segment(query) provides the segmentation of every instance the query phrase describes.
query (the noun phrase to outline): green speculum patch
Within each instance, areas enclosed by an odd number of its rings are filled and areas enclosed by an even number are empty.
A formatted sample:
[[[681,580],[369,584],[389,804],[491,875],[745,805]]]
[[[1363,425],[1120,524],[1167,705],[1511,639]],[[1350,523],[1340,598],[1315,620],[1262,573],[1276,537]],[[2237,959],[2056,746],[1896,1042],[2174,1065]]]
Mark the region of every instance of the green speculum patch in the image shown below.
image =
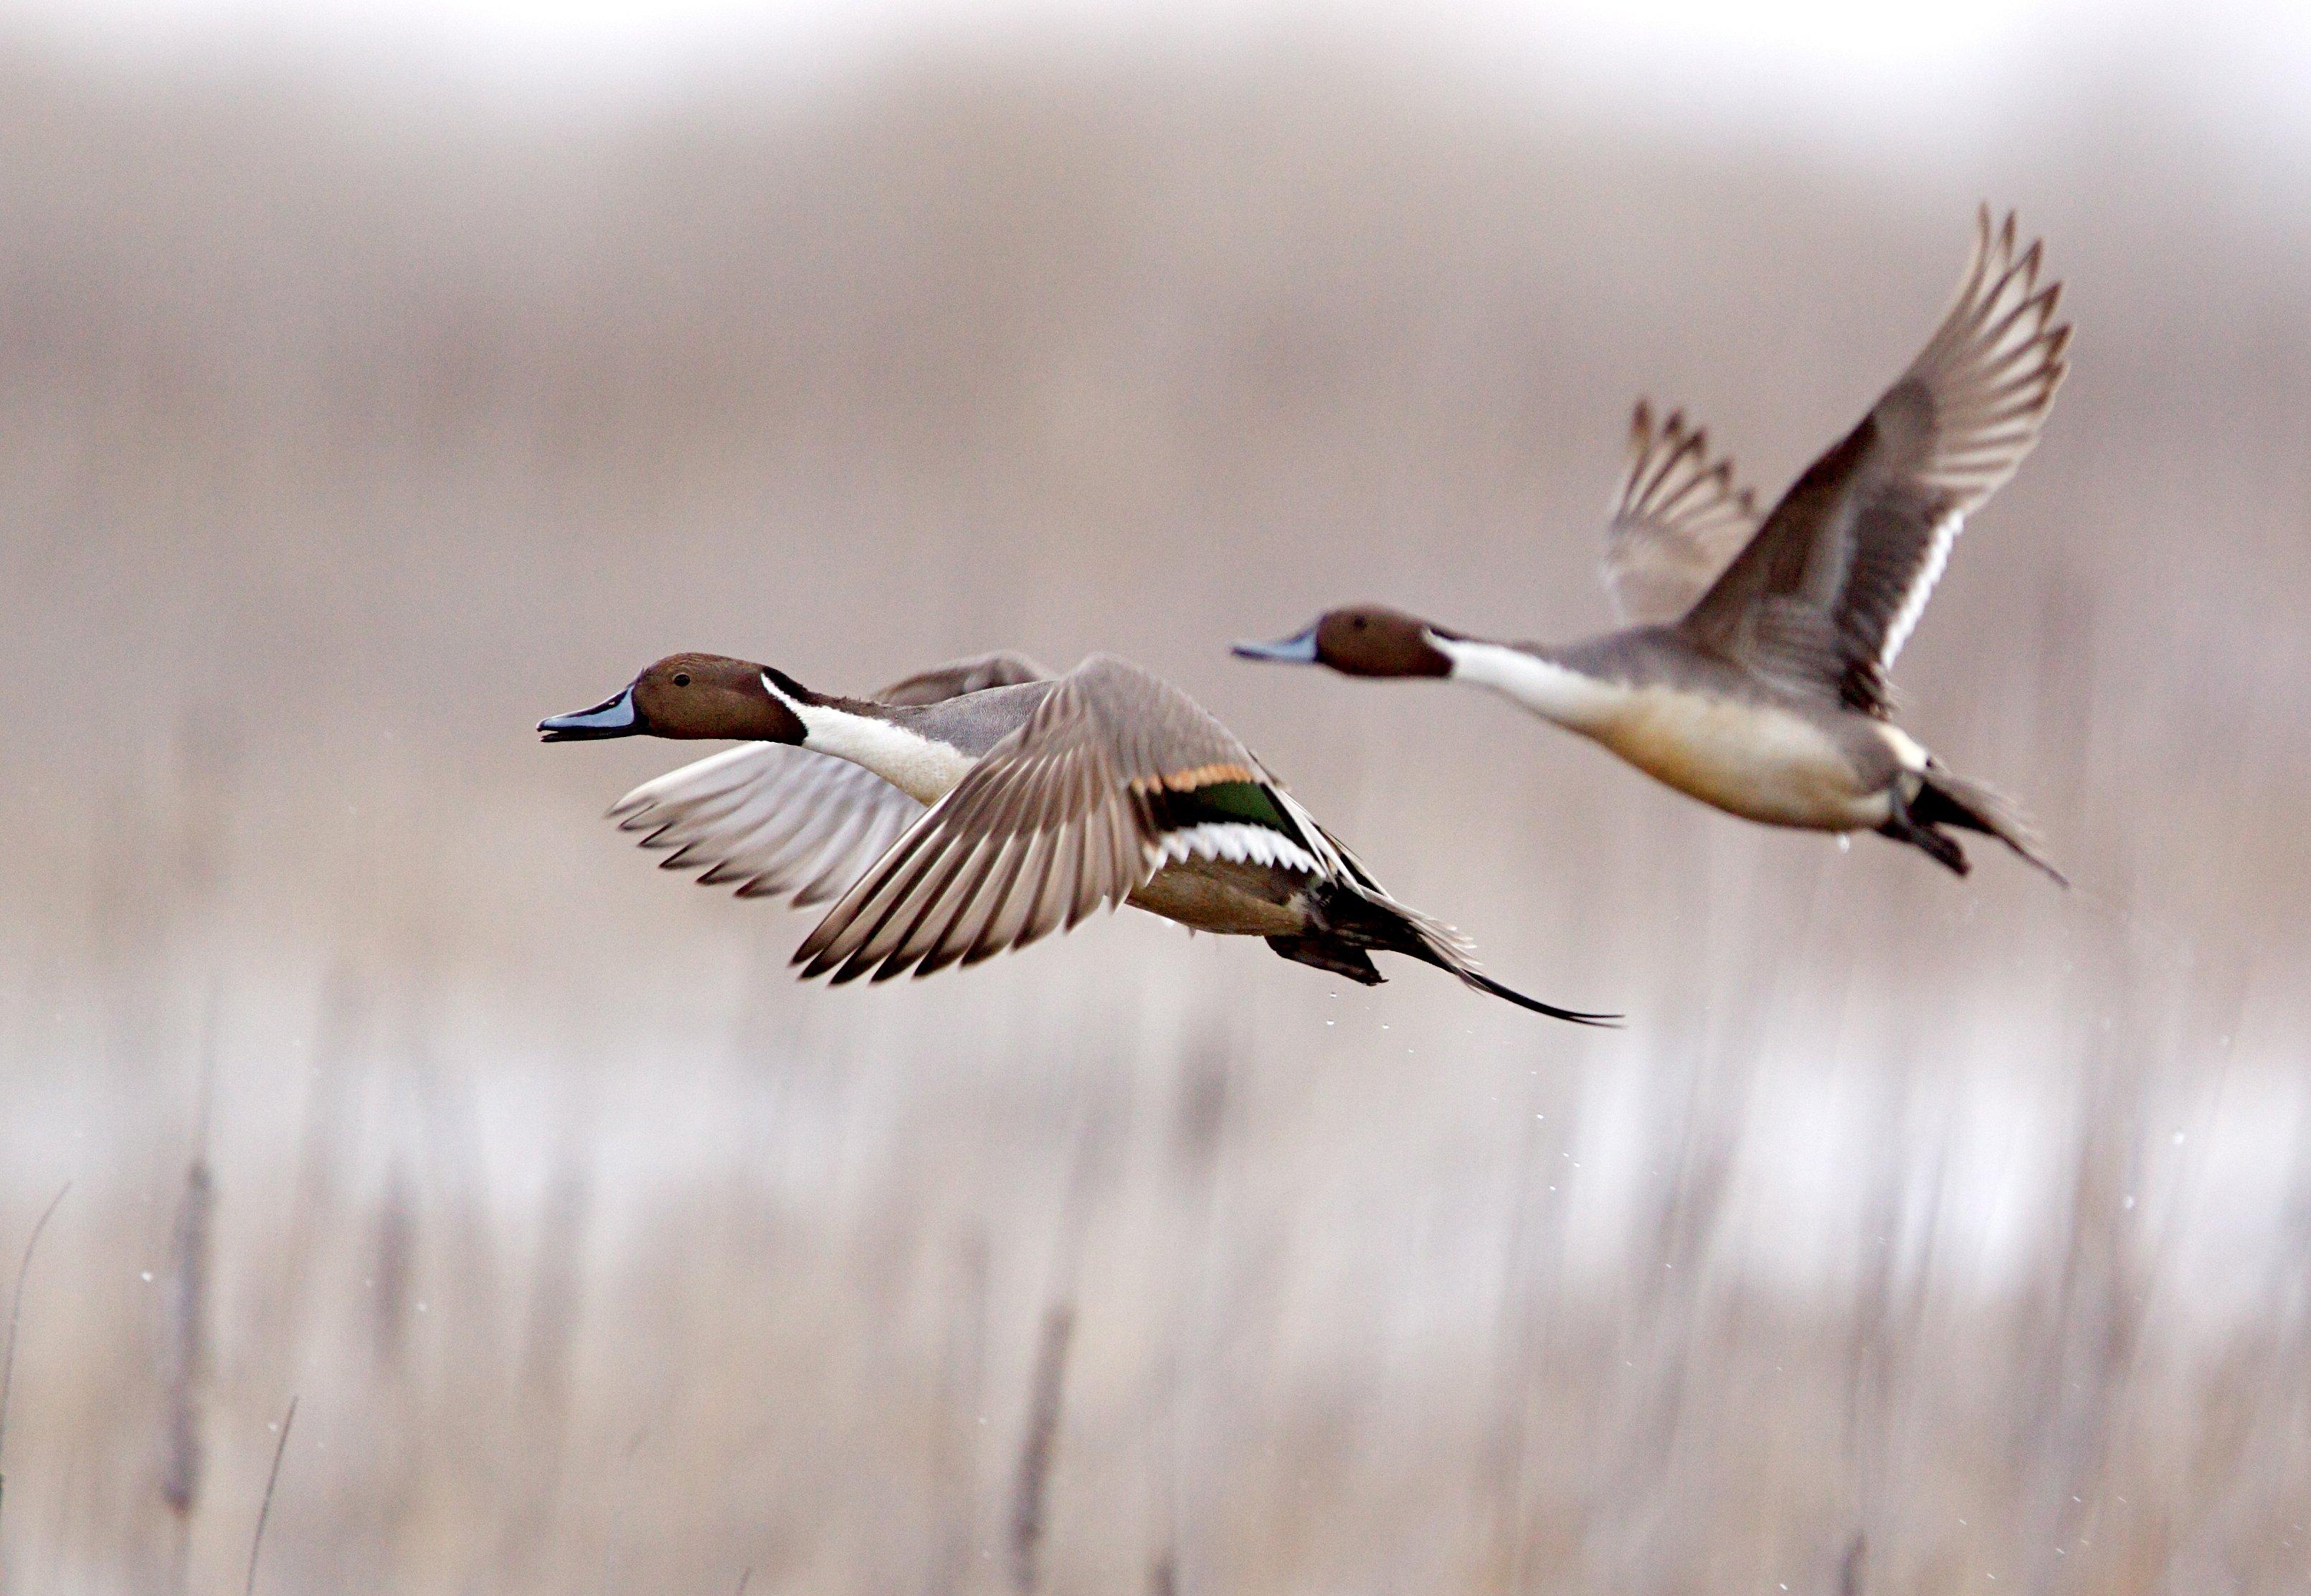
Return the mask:
[[[1165,829],[1181,829],[1204,824],[1232,823],[1261,825],[1292,837],[1296,832],[1265,787],[1258,783],[1239,781],[1219,782],[1182,791],[1163,789],[1153,795],[1156,822]]]

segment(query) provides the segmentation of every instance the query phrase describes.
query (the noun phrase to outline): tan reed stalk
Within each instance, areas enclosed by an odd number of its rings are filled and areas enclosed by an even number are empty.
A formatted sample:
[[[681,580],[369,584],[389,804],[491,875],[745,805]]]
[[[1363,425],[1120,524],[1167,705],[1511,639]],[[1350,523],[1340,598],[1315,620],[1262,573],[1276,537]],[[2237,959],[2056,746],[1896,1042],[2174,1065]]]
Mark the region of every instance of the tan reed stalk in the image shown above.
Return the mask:
[[[397,1156],[389,1168],[374,1231],[369,1320],[372,1365],[379,1373],[388,1376],[399,1374],[405,1361],[408,1324],[407,1309],[414,1271],[417,1228],[412,1185],[403,1162]]]
[[[243,1596],[254,1596],[260,1553],[298,1403],[297,1396],[292,1394],[280,1424],[276,1444],[252,1539],[248,1562]]]
[[[205,1373],[214,1199],[214,1181],[207,1154],[214,1062],[214,995],[213,991],[199,1083],[194,1147],[172,1234],[166,1284],[162,1298],[161,1494],[175,1524],[174,1589],[184,1590],[188,1580],[191,1517],[197,1504],[203,1472],[199,1387]]]
[[[1035,1361],[1026,1426],[1023,1435],[1012,1500],[1010,1548],[1014,1589],[1025,1596],[1037,1589],[1037,1556],[1045,1532],[1047,1501],[1063,1409],[1065,1369],[1076,1314],[1071,1302],[1054,1304],[1045,1317]]]
[[[15,1356],[27,1278],[35,1252],[45,1228],[72,1187],[68,1180],[40,1214],[26,1240],[13,1290],[5,1349],[0,1356],[0,1462],[4,1462],[4,1441]],[[0,1467],[0,1502],[4,1502],[5,1470]]]
[[[203,1461],[199,1419],[199,1385],[205,1365],[208,1333],[207,1313],[214,1210],[214,1182],[205,1156],[197,1156],[188,1166],[172,1239],[167,1286],[164,1295],[161,1496],[171,1512],[181,1519],[189,1515],[197,1502]]]

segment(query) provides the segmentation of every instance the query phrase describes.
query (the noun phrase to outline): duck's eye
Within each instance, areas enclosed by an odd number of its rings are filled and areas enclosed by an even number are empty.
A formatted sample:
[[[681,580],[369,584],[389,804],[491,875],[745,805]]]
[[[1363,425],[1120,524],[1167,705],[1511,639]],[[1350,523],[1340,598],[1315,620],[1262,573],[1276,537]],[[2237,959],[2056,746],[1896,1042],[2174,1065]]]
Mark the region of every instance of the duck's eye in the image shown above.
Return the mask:
[[[676,672],[672,679],[674,685],[678,687],[685,687],[691,685],[692,677],[688,672]]]

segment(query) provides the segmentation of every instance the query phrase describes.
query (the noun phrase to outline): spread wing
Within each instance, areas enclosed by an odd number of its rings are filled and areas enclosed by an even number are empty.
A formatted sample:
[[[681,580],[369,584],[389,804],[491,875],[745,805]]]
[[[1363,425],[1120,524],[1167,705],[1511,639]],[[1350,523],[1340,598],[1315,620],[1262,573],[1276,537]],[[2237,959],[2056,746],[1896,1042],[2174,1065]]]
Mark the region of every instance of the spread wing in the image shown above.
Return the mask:
[[[679,768],[629,792],[609,813],[624,831],[640,833],[642,847],[670,850],[661,868],[702,870],[701,885],[734,885],[739,897],[791,896],[798,908],[823,902],[851,884],[925,812],[921,804],[862,766],[789,745],[751,742]]]
[[[1640,400],[1632,416],[1629,464],[1614,506],[1602,566],[1603,580],[1620,615],[1632,624],[1668,624],[1682,617],[1757,532],[1759,520],[1751,492],[1736,485],[1731,458],[1710,457],[1706,430],[1688,426],[1679,411],[1656,424],[1649,404]]]
[[[1095,655],[1067,675],[1023,726],[998,745],[829,911],[795,955],[806,978],[831,972],[838,983],[871,972],[878,980],[975,962],[1078,923],[1097,907],[1116,905],[1170,860],[1198,854],[1321,870],[1320,843],[1304,833],[1267,774],[1235,737],[1178,690],[1117,658]]]
[[[1012,650],[999,650],[945,663],[904,677],[873,694],[879,702],[901,705],[924,705],[994,687],[1049,679],[1053,673],[1029,656]]]
[[[628,793],[609,813],[646,848],[670,850],[661,868],[701,870],[701,885],[734,885],[739,897],[790,896],[798,908],[825,902],[853,883],[924,814],[924,806],[859,764],[784,744],[752,743],[724,751],[667,773]],[[905,678],[876,695],[885,702],[927,704],[990,687],[1043,678],[1049,673],[1025,655],[999,651],[937,666]]]
[[[1967,515],[2005,483],[2033,447],[2064,374],[2071,327],[2054,323],[2060,283],[2039,286],[2042,243],[2019,250],[2013,214],[1994,230],[1986,206],[1980,212],[1975,253],[1949,312],[1912,363],[1850,434],[1811,466],[1682,624],[1693,641],[1805,690],[1824,690],[1860,711],[1888,712],[1887,673],[1921,615]]]

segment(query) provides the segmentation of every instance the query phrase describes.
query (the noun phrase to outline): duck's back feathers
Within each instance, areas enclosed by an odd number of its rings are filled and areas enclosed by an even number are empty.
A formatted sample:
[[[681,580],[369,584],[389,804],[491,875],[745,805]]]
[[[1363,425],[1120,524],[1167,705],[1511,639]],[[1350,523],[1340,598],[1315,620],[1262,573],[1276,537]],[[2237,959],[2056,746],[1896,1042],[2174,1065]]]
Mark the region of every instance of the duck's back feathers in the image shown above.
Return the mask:
[[[912,707],[938,702],[990,688],[1049,679],[1053,673],[1030,656],[1013,650],[998,650],[936,666],[898,680],[873,694],[876,702]]]
[[[1270,779],[1234,736],[1179,691],[1118,658],[1095,655],[1060,679],[1020,728],[998,745],[828,911],[795,955],[806,976],[832,972],[838,982],[871,972],[878,979],[977,961],[1077,924],[1097,907],[1117,905],[1167,863],[1196,855],[1292,868],[1318,861],[1279,804]]]
[[[1980,215],[1975,253],[1949,311],[1912,363],[1857,427],[1808,470],[1682,624],[1694,641],[1794,685],[1818,688],[1855,709],[1884,714],[1890,696],[1885,676],[1917,622],[1967,516],[2011,475],[2034,445],[2063,376],[2071,327],[2053,321],[2061,284],[2039,285],[2042,244],[2019,250],[2013,215],[1993,231],[1986,207]]]

